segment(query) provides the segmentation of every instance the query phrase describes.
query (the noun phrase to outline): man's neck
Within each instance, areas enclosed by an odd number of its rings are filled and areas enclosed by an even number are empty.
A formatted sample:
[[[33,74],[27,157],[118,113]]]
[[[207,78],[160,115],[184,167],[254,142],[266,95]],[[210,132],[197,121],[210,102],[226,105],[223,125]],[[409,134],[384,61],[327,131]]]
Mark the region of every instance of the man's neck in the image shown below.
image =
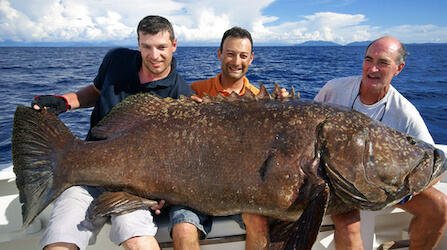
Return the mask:
[[[165,73],[159,74],[155,74],[146,69],[144,65],[143,64],[138,73],[138,74],[140,81],[141,84],[144,84],[150,82],[156,81],[167,77],[171,71],[171,67],[167,68]]]
[[[360,99],[363,104],[367,105],[371,105],[378,102],[385,97],[390,87],[389,83],[388,85],[387,85],[383,88],[379,90],[373,90],[360,87]]]
[[[244,86],[244,79],[243,77],[237,80],[235,79],[227,78],[222,74],[220,78],[220,81],[222,86],[227,92],[232,93],[233,91],[237,93],[238,95],[242,90],[242,89]]]

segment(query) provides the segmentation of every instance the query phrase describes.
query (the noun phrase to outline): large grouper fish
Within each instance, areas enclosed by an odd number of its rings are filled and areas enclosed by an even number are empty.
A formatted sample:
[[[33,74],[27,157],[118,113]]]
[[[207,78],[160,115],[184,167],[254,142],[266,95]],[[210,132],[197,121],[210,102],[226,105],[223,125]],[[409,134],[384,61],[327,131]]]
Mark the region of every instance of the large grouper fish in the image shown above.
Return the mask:
[[[349,108],[291,97],[282,99],[274,98],[261,85],[261,93],[255,97],[249,90],[247,96],[240,97],[234,93],[228,97],[205,97],[201,104],[185,97],[176,100],[168,98],[164,99],[148,94],[139,94],[128,97],[115,107],[91,132],[96,141],[84,141],[78,138],[52,113],[18,105],[15,113],[12,138],[13,165],[22,205],[23,224],[26,228],[61,192],[74,185],[100,186],[110,190],[97,199],[94,212],[96,216],[105,216],[114,213],[123,213],[142,207],[152,206],[159,200],[190,207],[207,214],[219,216],[243,213],[254,213],[280,219],[272,231],[272,241],[283,249],[310,249],[315,241],[324,215],[348,211],[354,208],[366,210],[379,210],[393,205],[414,192],[421,192],[446,170],[445,154],[431,145],[389,127]]]

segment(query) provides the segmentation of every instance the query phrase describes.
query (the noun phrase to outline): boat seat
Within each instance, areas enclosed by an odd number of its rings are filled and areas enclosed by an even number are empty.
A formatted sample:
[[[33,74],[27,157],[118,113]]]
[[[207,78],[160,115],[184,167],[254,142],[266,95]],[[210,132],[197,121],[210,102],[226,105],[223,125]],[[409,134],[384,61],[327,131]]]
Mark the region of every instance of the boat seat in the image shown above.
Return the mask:
[[[401,240],[399,241],[393,241],[384,243],[380,245],[377,249],[378,250],[386,250],[395,249],[408,248],[410,245],[410,240]]]
[[[360,211],[361,219],[361,231],[363,243],[365,249],[407,249],[409,246],[408,229],[409,223],[413,216],[400,208],[390,208],[379,211]],[[442,182],[437,183],[434,187],[445,194],[447,194],[447,182],[443,179]]]

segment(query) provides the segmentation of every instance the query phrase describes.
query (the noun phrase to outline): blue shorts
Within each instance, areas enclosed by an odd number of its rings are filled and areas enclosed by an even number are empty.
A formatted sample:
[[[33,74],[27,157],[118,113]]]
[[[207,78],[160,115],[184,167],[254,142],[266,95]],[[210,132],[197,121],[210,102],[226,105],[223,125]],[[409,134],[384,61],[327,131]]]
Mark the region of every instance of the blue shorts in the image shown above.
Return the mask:
[[[169,211],[169,215],[170,219],[168,228],[170,233],[172,234],[172,229],[176,224],[183,223],[189,223],[195,226],[201,233],[199,237],[202,239],[206,238],[211,230],[212,226],[212,220],[213,216],[206,215],[187,207],[174,205],[170,207]],[[232,214],[232,218],[238,223],[241,228],[245,230],[245,226],[242,219],[241,214],[233,215]]]
[[[74,186],[64,191],[54,202],[54,208],[52,212],[46,229],[40,240],[40,245],[41,249],[50,244],[58,242],[71,243],[77,245],[80,250],[85,250],[87,246],[95,243],[98,233],[107,221],[111,221],[111,226],[109,238],[117,245],[130,238],[138,236],[154,236],[158,229],[153,221],[152,212],[148,209],[140,209],[133,212],[121,215],[113,215],[109,217],[102,217],[90,220],[86,218],[92,213],[92,201],[100,195],[105,189],[96,187],[82,186]]]
[[[212,216],[206,215],[187,207],[173,205],[169,209],[169,224],[168,228],[170,233],[172,234],[172,229],[176,224],[183,223],[189,223],[193,225],[201,232],[199,236],[202,240],[208,235],[211,230],[212,226]]]
[[[237,222],[241,229],[245,230],[245,225],[242,218],[242,214],[235,214],[237,215],[232,215],[232,218]]]

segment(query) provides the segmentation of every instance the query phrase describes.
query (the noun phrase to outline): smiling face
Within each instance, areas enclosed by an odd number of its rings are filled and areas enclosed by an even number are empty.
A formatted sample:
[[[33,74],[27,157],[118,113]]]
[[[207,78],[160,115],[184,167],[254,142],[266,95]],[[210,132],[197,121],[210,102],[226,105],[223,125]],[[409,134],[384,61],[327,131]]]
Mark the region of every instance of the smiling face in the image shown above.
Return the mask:
[[[222,52],[219,48],[218,52],[218,56],[221,62],[222,73],[222,77],[226,79],[235,81],[242,79],[247,72],[249,66],[253,60],[253,56],[251,43],[248,38],[237,38],[232,36],[228,36],[223,43]]]
[[[170,38],[169,32],[160,32],[154,35],[148,34],[140,31],[139,34],[138,44],[141,54],[143,62],[143,67],[141,68],[145,81],[152,81],[164,78],[170,73],[171,68],[172,54],[176,51],[177,46],[177,42],[175,38],[172,42]]]
[[[363,63],[362,76],[362,89],[371,92],[382,92],[386,93],[389,88],[392,78],[400,73],[404,66],[405,62],[398,63],[396,59],[397,59],[400,47],[399,41],[391,37],[385,37],[374,42],[367,50],[365,54],[365,58]]]

